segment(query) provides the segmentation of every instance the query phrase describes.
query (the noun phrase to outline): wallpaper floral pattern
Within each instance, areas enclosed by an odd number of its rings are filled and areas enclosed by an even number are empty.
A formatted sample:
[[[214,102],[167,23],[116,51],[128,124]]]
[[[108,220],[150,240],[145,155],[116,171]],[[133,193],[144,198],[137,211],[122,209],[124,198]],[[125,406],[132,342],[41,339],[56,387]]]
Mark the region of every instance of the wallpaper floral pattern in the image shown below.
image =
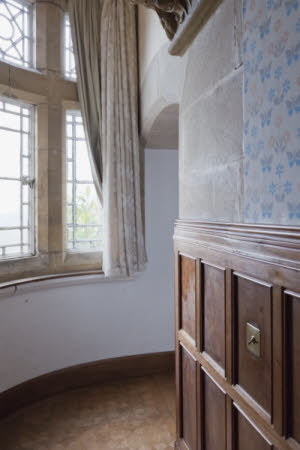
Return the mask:
[[[245,222],[299,225],[300,221],[300,0],[243,0],[244,33],[243,42],[244,64],[244,130]]]

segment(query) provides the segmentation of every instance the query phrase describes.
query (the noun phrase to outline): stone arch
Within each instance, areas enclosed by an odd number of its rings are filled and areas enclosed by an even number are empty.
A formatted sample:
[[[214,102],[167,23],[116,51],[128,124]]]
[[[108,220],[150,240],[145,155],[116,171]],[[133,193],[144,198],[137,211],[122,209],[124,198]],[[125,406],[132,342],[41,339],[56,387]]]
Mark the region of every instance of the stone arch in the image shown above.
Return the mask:
[[[153,58],[141,83],[141,103],[140,107],[141,131],[141,140],[143,145],[149,148],[174,148],[178,148],[178,137],[179,107],[184,84],[185,68],[185,58],[170,56],[168,49],[169,45],[165,44]]]
[[[155,119],[149,132],[146,139],[145,144],[148,148],[157,149],[178,149],[179,141],[178,143],[179,131],[179,104],[172,104],[166,106],[160,111]]]

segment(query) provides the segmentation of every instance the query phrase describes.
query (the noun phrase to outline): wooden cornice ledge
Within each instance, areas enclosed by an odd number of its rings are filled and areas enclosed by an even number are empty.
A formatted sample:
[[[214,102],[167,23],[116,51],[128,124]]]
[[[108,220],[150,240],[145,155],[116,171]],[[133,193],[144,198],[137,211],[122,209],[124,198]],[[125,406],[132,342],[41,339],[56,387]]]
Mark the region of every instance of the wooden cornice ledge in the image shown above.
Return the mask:
[[[177,220],[175,224],[175,230],[174,239],[188,241],[197,245],[228,253],[234,254],[268,263],[288,267],[300,271],[300,227],[277,225],[231,223],[208,222],[204,222],[189,220]]]

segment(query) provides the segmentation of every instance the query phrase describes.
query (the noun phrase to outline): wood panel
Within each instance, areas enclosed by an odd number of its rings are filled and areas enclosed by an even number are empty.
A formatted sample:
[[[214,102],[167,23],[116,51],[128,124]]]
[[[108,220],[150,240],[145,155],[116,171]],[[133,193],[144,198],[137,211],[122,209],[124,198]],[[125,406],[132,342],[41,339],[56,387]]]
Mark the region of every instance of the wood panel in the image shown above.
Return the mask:
[[[202,295],[203,307],[202,311],[203,319],[203,350],[218,364],[225,370],[225,269],[214,266],[207,263],[202,263],[202,280],[203,290]]]
[[[186,450],[197,445],[197,450],[223,449],[226,441],[226,450],[258,450],[262,449],[291,450],[300,450],[300,227],[292,227],[210,223],[180,221],[176,223],[174,244],[176,259],[181,253],[190,263],[183,269],[193,276],[191,286],[195,285],[194,295],[188,290],[193,313],[191,327],[185,322],[185,329],[181,329],[180,320],[176,321],[176,340],[177,366],[181,365],[178,348],[184,346],[189,355],[192,375],[197,385],[192,384],[192,391],[197,399],[192,405],[197,417],[196,423],[192,422],[191,413],[186,405],[185,410],[178,408],[179,429],[186,413],[196,435],[191,433],[191,441],[187,442],[180,438],[183,433],[178,435],[177,448]],[[258,357],[249,352],[246,339],[246,326],[247,322],[260,329],[261,352]],[[182,263],[178,262],[176,276],[176,299],[180,305],[181,296],[178,292],[187,281],[187,275],[182,281]],[[183,399],[185,393],[185,386],[177,381],[177,391]],[[187,383],[188,395],[191,391],[191,383]]]
[[[271,323],[271,311],[272,289],[269,284],[234,273],[235,321],[236,342],[235,357],[237,361],[235,365],[236,369],[235,378],[235,383],[242,387],[271,417],[272,407],[272,379],[271,354],[272,346]],[[254,356],[247,348],[247,343],[246,328],[248,322],[259,329],[261,333],[261,353],[260,357]]]
[[[285,426],[284,421],[285,408],[284,401],[284,346],[284,315],[283,292],[283,288],[276,285],[273,289],[273,296],[272,327],[273,349],[273,388],[272,409],[273,423],[276,430],[280,435],[283,435]]]
[[[300,291],[299,281],[300,263],[300,227],[291,227],[263,225],[208,223],[204,222],[178,220],[176,224],[174,240],[176,249],[192,257],[204,259],[212,264],[219,265],[236,271],[245,273],[253,277],[266,280],[272,284],[285,287],[296,292]]]
[[[181,305],[180,307],[181,311],[181,327],[195,342],[196,338],[196,260],[180,254],[180,267],[181,281],[180,279]]]
[[[207,373],[203,372],[203,415],[204,417],[203,432],[204,450],[226,450],[226,395],[223,390],[219,387]]]
[[[190,450],[197,450],[197,364],[195,360],[188,351],[181,347],[181,402],[182,418],[181,416],[182,428],[182,438],[184,442]]]
[[[273,448],[272,444],[268,441],[250,421],[239,411],[235,411],[235,421],[234,432],[235,436],[234,441],[234,450],[269,450]]]
[[[300,295],[290,292],[285,292],[286,314],[285,316],[286,320],[286,384],[287,402],[287,435],[295,439],[300,445]]]

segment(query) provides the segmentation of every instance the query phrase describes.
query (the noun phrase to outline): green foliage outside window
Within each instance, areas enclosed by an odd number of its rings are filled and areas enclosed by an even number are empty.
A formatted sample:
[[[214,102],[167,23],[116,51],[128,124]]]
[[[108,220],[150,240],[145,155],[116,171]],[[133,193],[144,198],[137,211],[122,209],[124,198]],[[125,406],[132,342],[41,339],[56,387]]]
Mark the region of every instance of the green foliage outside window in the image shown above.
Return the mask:
[[[76,241],[87,240],[101,240],[100,231],[98,226],[93,227],[82,227],[79,225],[99,225],[99,218],[100,212],[96,202],[95,196],[94,187],[90,185],[85,185],[87,186],[82,187],[80,191],[77,195],[76,210]],[[68,213],[68,222],[72,224],[72,206],[69,206]],[[68,197],[68,203],[72,201],[72,199]],[[86,245],[89,246],[89,243]]]

